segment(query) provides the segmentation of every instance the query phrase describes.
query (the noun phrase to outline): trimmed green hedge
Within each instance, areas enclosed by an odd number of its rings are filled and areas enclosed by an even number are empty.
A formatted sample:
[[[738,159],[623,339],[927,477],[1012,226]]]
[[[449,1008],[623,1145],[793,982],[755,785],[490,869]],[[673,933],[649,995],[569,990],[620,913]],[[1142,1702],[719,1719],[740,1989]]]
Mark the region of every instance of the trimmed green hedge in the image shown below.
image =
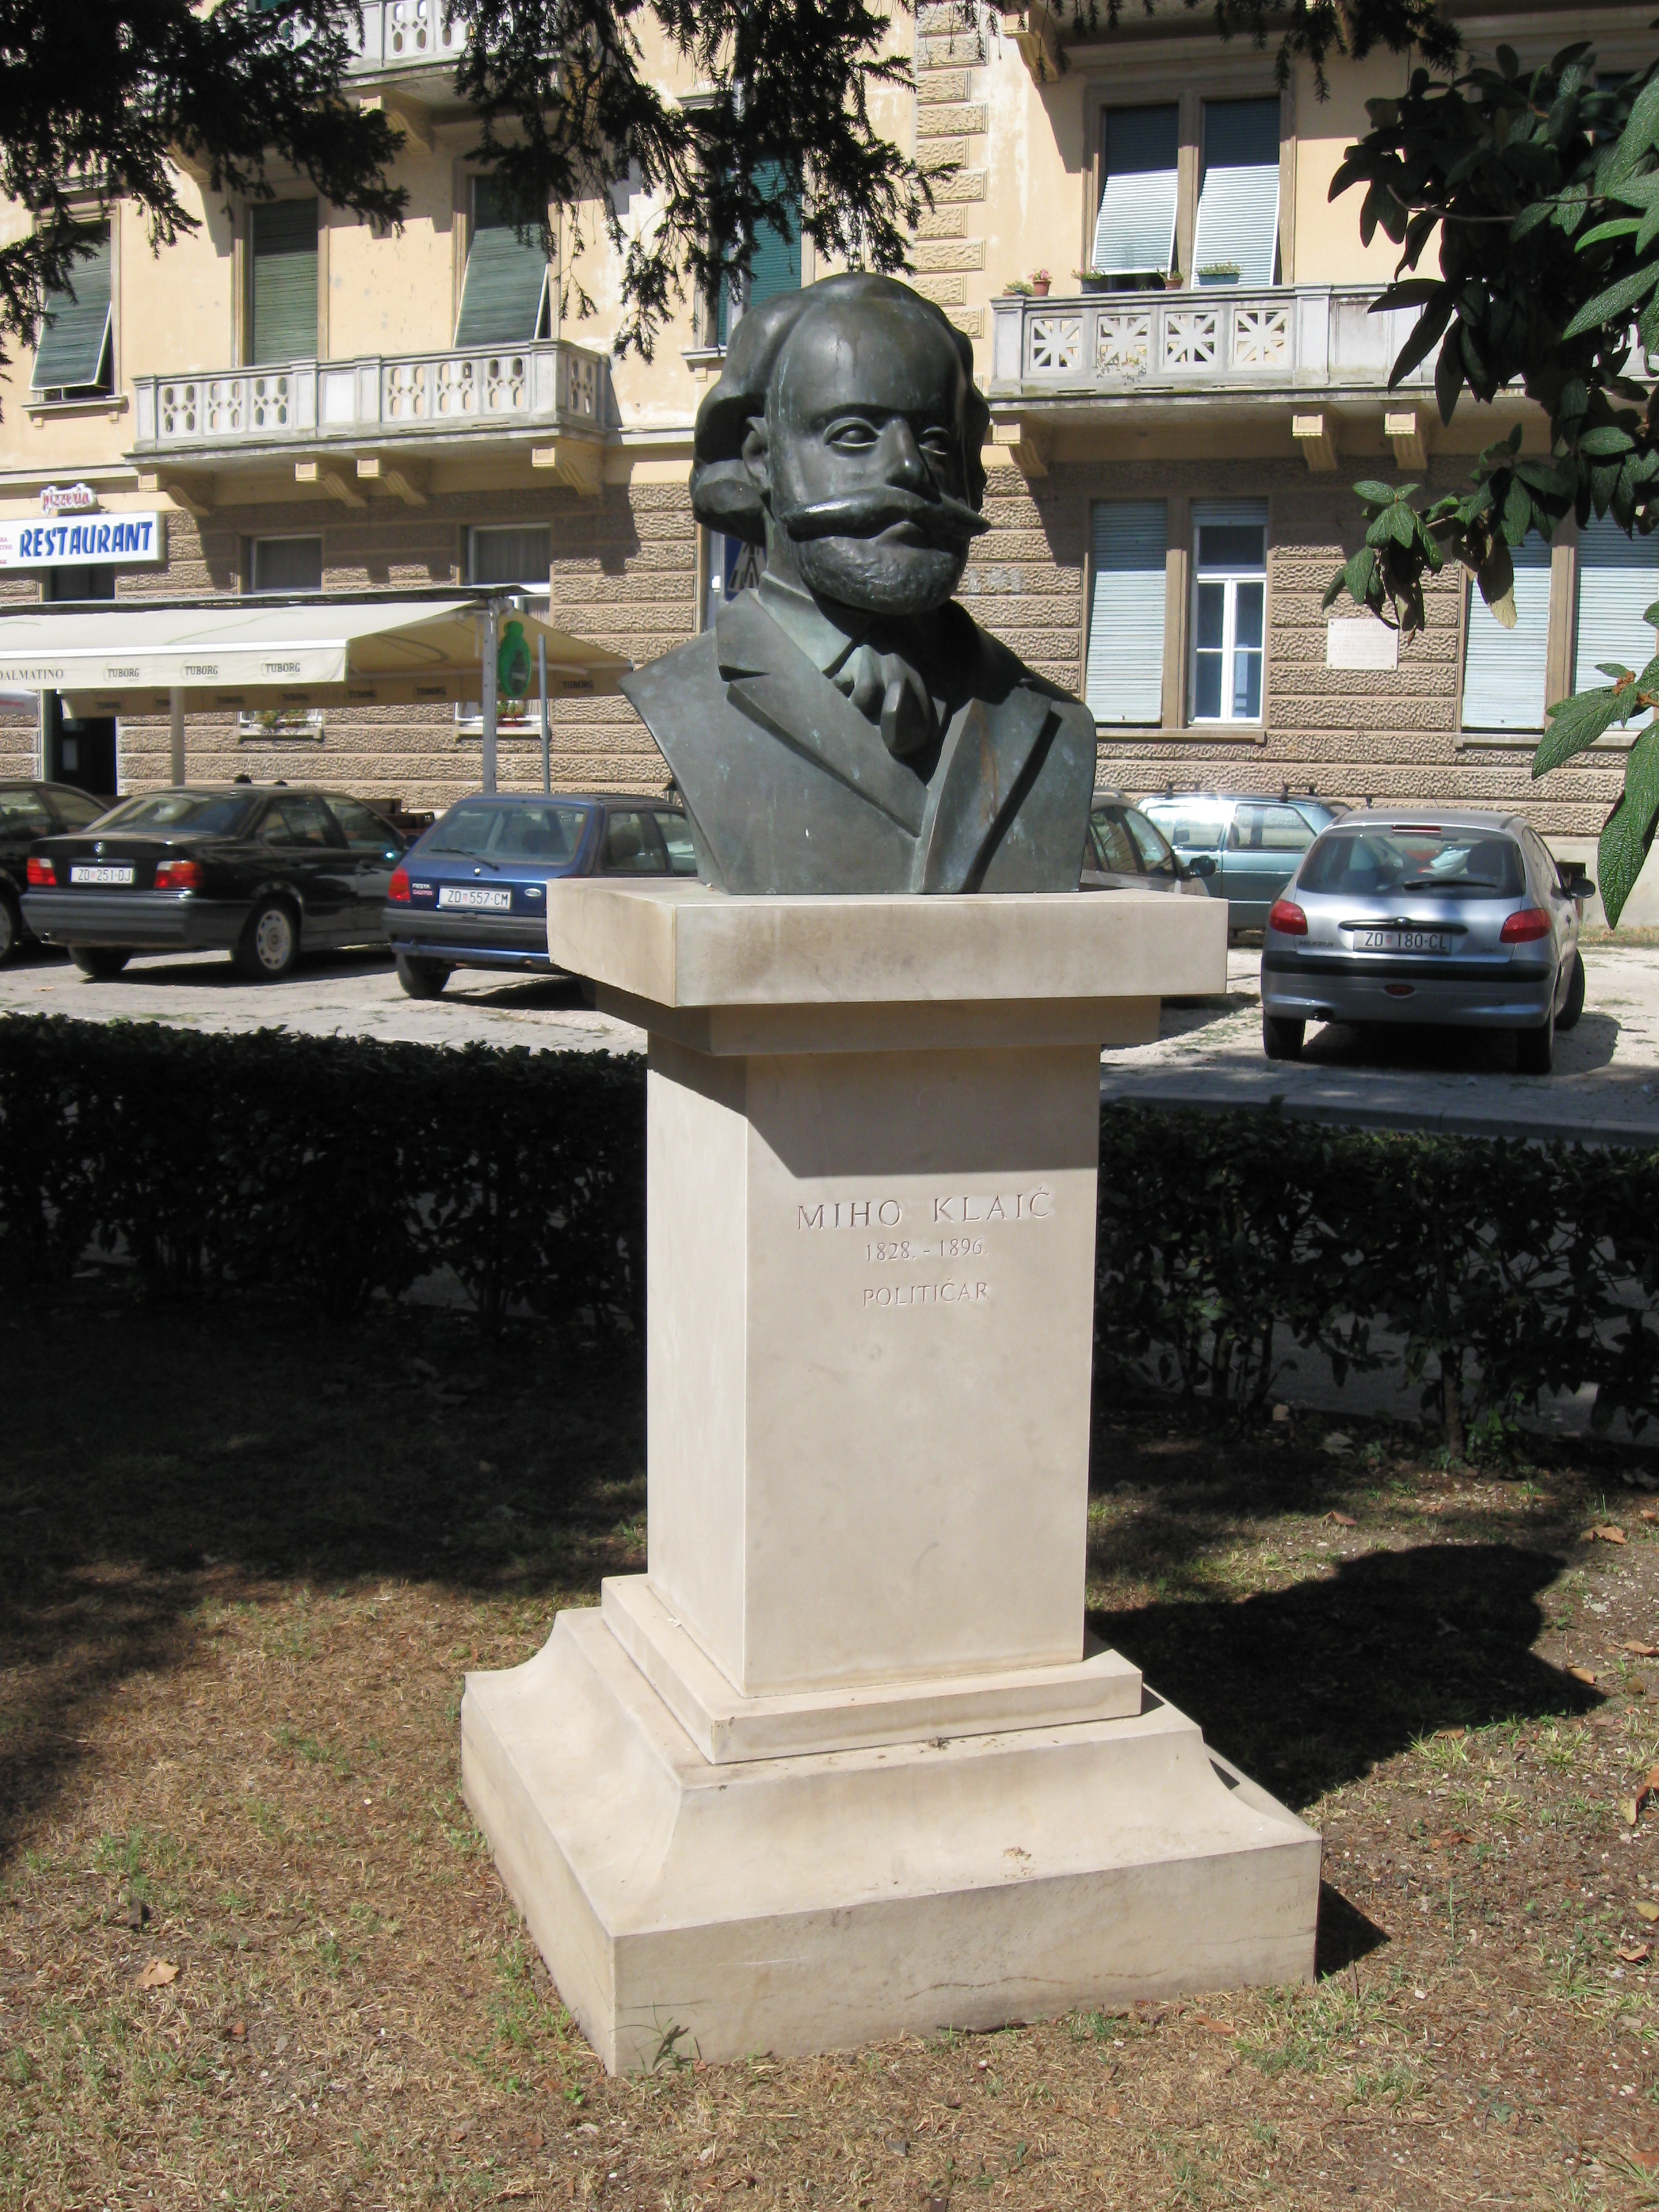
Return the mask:
[[[643,1085],[639,1060],[468,1047],[455,1051],[267,1030],[240,1036],[15,1016],[0,1023],[0,1273],[23,1284],[70,1273],[91,1248],[129,1254],[152,1289],[173,1294],[246,1289],[297,1297],[329,1318],[349,1317],[378,1292],[397,1298],[433,1270],[451,1268],[489,1327],[524,1305],[579,1339],[637,1330],[644,1293]]]
[[[91,1249],[129,1253],[149,1287],[171,1295],[253,1291],[295,1297],[331,1319],[349,1316],[377,1294],[398,1298],[434,1270],[452,1269],[489,1327],[526,1308],[575,1343],[638,1337],[644,1323],[644,1085],[640,1059],[469,1046],[458,1051],[267,1031],[241,1036],[14,1016],[0,1022],[0,1275],[19,1288],[70,1275]],[[1102,1368],[1123,1381],[1147,1376],[1229,1407],[1261,1404],[1293,1346],[1328,1356],[1339,1375],[1404,1362],[1461,1451],[1467,1420],[1503,1421],[1548,1389],[1596,1386],[1599,1422],[1622,1412],[1637,1429],[1659,1414],[1659,1152],[1329,1129],[1258,1114],[1215,1115],[1111,1106],[1103,1111],[1097,1316]]]

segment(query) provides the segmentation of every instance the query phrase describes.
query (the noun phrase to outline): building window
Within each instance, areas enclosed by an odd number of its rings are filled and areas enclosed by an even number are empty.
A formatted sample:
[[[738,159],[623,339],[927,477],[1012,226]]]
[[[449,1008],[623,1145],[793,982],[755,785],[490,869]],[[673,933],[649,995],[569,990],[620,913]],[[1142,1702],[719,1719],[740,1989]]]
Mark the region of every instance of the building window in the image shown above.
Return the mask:
[[[311,199],[252,204],[249,210],[250,284],[248,361],[252,365],[315,358],[318,352],[318,201]]]
[[[91,252],[76,262],[68,287],[48,292],[32,380],[32,391],[38,396],[52,399],[72,399],[105,396],[112,391],[112,248],[110,227],[104,223],[97,232]]]
[[[1204,102],[1202,122],[1202,173],[1193,253],[1193,278],[1198,284],[1272,285],[1277,276],[1279,178],[1279,102],[1274,99]]]
[[[545,526],[523,527],[472,527],[468,533],[468,580],[471,584],[507,586],[546,596],[550,587],[550,529]]]
[[[1173,105],[1105,111],[1103,119],[1103,191],[1091,256],[1092,271],[1114,278],[1114,289],[1140,289],[1161,280],[1173,266],[1178,195],[1179,108]]]
[[[750,269],[746,280],[733,279],[720,289],[716,316],[716,343],[722,348],[728,343],[731,331],[744,312],[780,295],[801,289],[802,262],[799,191],[790,186],[782,164],[769,163],[756,168],[755,183],[760,191],[781,194],[786,207],[786,228],[781,229],[765,220],[757,224]]]
[[[1605,686],[1610,680],[1602,672],[1602,664],[1618,663],[1639,674],[1656,651],[1655,633],[1648,621],[1648,611],[1659,599],[1659,540],[1627,537],[1609,517],[1590,521],[1580,533],[1577,551],[1577,596],[1572,689],[1576,692]],[[1623,727],[1644,726],[1651,718],[1650,709]]]
[[[542,243],[533,234],[527,243],[520,239],[496,178],[478,175],[471,179],[471,228],[454,343],[458,349],[501,344],[522,344],[548,335],[551,312],[549,267]]]
[[[1515,574],[1514,594],[1516,620],[1513,629],[1501,627],[1470,579],[1463,676],[1462,727],[1475,731],[1537,731],[1543,726],[1547,662],[1551,567],[1551,549],[1534,538],[1510,550]]]
[[[260,538],[251,541],[245,573],[249,578],[249,587],[254,593],[286,593],[319,592],[322,589],[322,538],[317,536]]]
[[[1265,501],[1194,503],[1192,715],[1194,721],[1258,721],[1261,719],[1266,587],[1267,506]]]
[[[1097,723],[1104,725],[1158,725],[1161,720],[1164,643],[1168,509],[1164,500],[1097,501],[1091,507],[1091,584],[1085,696]]]

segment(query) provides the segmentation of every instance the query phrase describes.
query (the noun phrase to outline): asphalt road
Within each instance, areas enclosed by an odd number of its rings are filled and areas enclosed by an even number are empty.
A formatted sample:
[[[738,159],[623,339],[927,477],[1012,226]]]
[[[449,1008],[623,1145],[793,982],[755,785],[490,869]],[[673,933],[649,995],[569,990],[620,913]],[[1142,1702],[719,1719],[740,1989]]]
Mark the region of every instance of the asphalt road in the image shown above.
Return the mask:
[[[1606,1135],[1659,1144],[1659,946],[1608,944],[1586,947],[1588,1005],[1576,1031],[1558,1038],[1555,1072],[1548,1078],[1517,1076],[1508,1037],[1425,1030],[1366,1036],[1339,1027],[1311,1031],[1300,1063],[1267,1063],[1261,1051],[1258,951],[1234,949],[1224,998],[1166,1003],[1158,1042],[1104,1054],[1102,1091],[1109,1097],[1218,1108],[1261,1108],[1277,1097],[1291,1114],[1341,1121],[1495,1133]],[[0,971],[0,1010],[165,1022],[185,1027],[231,1030],[279,1026],[303,1034],[343,1033],[450,1046],[476,1041],[539,1049],[640,1050],[642,1032],[586,1008],[576,987],[549,979],[515,980],[460,972],[436,1002],[407,1000],[386,956],[367,952],[315,957],[280,984],[244,983],[226,957],[215,954],[137,959],[116,982],[93,982],[58,955],[35,953]]]

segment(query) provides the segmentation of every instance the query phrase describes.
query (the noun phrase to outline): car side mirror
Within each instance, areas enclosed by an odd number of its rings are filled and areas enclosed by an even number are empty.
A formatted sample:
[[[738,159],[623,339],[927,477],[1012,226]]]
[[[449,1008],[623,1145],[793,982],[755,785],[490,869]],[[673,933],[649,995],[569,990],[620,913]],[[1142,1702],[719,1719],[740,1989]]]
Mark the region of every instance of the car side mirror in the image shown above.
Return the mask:
[[[1187,871],[1192,877],[1203,878],[1213,877],[1218,872],[1218,865],[1213,854],[1199,854],[1187,863]]]
[[[1573,879],[1568,887],[1571,896],[1576,900],[1588,900],[1597,896],[1597,887],[1595,883],[1586,876],[1581,876]]]

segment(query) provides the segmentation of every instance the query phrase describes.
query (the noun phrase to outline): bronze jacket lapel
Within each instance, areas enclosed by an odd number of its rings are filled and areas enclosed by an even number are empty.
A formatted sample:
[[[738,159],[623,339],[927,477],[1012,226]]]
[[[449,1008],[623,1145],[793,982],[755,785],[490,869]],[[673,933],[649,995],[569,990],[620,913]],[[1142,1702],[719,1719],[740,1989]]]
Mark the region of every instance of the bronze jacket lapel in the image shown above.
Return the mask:
[[[914,837],[921,830],[929,800],[927,787],[889,753],[878,729],[826,678],[770,618],[751,592],[744,592],[722,608],[716,621],[718,663],[732,703],[878,809]]]
[[[1000,835],[1038,769],[1058,719],[1052,700],[1031,686],[1020,683],[996,705],[974,700],[958,714],[947,734],[918,843],[912,889],[927,893],[977,890]]]

